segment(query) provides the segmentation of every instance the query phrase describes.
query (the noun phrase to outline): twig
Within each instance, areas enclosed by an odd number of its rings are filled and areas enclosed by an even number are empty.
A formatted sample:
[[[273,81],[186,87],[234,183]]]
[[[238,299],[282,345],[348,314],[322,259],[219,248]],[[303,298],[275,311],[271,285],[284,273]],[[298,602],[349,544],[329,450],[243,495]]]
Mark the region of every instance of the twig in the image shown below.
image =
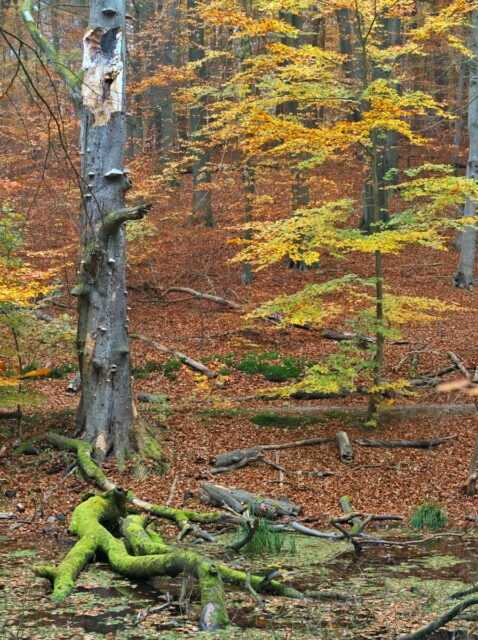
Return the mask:
[[[178,479],[178,474],[175,474],[171,486],[167,500],[166,500],[164,505],[169,506],[173,498],[175,491]]]
[[[478,598],[476,597],[457,604],[447,612],[427,625],[422,627],[416,631],[406,635],[399,636],[397,640],[417,640],[428,637],[432,633],[442,627],[455,618],[465,609],[473,605],[478,604]]]
[[[215,378],[218,374],[212,371],[204,364],[189,357],[178,350],[169,348],[145,336],[137,334],[132,334],[131,338],[143,341],[152,346],[163,353],[177,357],[189,367],[198,371],[209,378]]]
[[[170,287],[164,292],[163,296],[170,292],[177,292],[186,293],[196,298],[208,300],[234,309],[242,309],[243,305],[237,303],[218,296],[200,292],[196,290],[190,288],[184,287]]]
[[[230,550],[231,549],[236,552],[246,545],[251,541],[257,530],[259,525],[259,518],[256,517],[252,519],[246,519],[245,521],[247,528],[247,532],[243,539],[230,546]]]

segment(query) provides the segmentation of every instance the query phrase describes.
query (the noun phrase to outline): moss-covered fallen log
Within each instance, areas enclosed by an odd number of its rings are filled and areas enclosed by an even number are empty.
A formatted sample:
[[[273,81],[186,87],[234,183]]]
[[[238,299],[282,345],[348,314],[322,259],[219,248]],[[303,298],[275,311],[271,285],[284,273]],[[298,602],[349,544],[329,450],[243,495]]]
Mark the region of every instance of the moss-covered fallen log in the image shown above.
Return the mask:
[[[203,513],[155,505],[140,499],[114,484],[93,461],[94,447],[86,442],[51,433],[44,436],[44,440],[60,449],[69,449],[76,453],[78,466],[86,478],[106,492],[90,497],[76,507],[72,515],[69,531],[79,539],[56,567],[39,565],[34,568],[37,575],[49,579],[53,586],[52,597],[56,602],[67,598],[73,590],[77,576],[100,550],[104,554],[113,570],[124,576],[136,579],[157,576],[175,576],[186,573],[198,579],[201,597],[202,611],[200,625],[203,630],[212,630],[225,626],[228,621],[225,599],[224,583],[230,583],[248,589],[253,588],[256,592],[265,591],[285,597],[303,598],[300,592],[275,580],[265,581],[263,576],[255,576],[236,570],[195,553],[165,543],[159,534],[149,525],[146,516],[126,515],[126,503],[131,503],[155,516],[173,521],[183,531],[193,523],[233,521],[238,518],[221,512]],[[123,538],[112,534],[119,528]]]
[[[175,577],[183,572],[198,578],[202,605],[201,628],[205,630],[217,629],[226,625],[228,621],[223,583],[227,582],[242,586],[249,584],[258,592],[263,588],[264,581],[262,576],[250,576],[192,552],[165,543],[162,539],[148,524],[145,516],[131,515],[126,517],[127,493],[119,487],[88,499],[75,508],[70,525],[70,532],[78,537],[78,541],[57,567],[35,566],[36,574],[49,579],[53,587],[53,599],[58,602],[69,596],[73,589],[75,580],[79,573],[99,550],[103,553],[114,570],[124,576],[137,579],[155,576],[166,576]],[[275,594],[295,598],[303,597],[301,593],[292,588],[273,580],[265,584],[265,590]],[[126,542],[111,533],[110,529],[114,529],[119,525]]]
[[[78,465],[85,478],[102,490],[113,490],[118,486],[109,479],[95,462],[93,458],[94,452],[94,446],[86,441],[71,438],[50,432],[43,435],[35,437],[35,444],[44,441],[61,450],[70,450],[76,453]],[[127,500],[140,509],[158,517],[170,520],[176,524],[183,533],[192,523],[233,522],[238,520],[233,515],[222,512],[199,513],[195,511],[183,509],[176,509],[151,503],[135,496],[132,492],[127,492]],[[24,452],[21,444],[15,451],[14,455],[20,455]]]

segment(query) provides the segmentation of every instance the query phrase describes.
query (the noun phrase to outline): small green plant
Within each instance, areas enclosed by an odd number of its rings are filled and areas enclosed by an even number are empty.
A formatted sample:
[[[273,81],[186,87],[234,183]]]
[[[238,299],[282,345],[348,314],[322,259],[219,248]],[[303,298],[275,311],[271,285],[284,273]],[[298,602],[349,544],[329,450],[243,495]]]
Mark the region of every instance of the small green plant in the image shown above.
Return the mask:
[[[60,365],[52,369],[48,375],[49,378],[56,379],[61,379],[68,375],[72,373],[76,373],[78,370],[78,363],[65,363],[67,364]]]
[[[447,525],[447,518],[444,511],[440,505],[433,501],[426,501],[417,507],[412,513],[410,521],[411,526],[416,529],[422,529],[441,530]]]
[[[151,373],[157,372],[163,374],[167,379],[172,381],[176,379],[176,374],[180,369],[183,362],[180,358],[172,358],[167,360],[164,364],[151,360],[147,361],[144,367],[136,364],[132,369],[132,374],[135,379],[148,379]]]
[[[282,415],[264,412],[265,413],[256,414],[250,419],[252,423],[262,427],[289,428],[291,429],[298,428],[325,422],[324,418],[320,416],[311,416],[307,415],[293,416]]]
[[[266,518],[260,518],[257,528],[252,538],[243,548],[244,552],[252,555],[263,554],[269,554],[278,555],[283,549],[285,552],[285,544],[289,543],[288,553],[295,553],[296,549],[295,541],[292,536],[279,532],[274,529]],[[237,537],[237,540],[242,539],[248,530],[246,525],[243,525],[240,532]]]
[[[176,380],[176,374],[180,369],[183,363],[183,359],[177,358],[171,358],[164,363],[163,368],[164,375],[170,380]]]
[[[240,359],[236,354],[228,354],[224,359],[224,363],[228,366],[249,375],[262,374],[266,380],[274,382],[285,382],[288,380],[298,378],[308,364],[304,359],[290,356],[282,356],[279,352],[275,351],[267,352],[262,354],[252,351]]]

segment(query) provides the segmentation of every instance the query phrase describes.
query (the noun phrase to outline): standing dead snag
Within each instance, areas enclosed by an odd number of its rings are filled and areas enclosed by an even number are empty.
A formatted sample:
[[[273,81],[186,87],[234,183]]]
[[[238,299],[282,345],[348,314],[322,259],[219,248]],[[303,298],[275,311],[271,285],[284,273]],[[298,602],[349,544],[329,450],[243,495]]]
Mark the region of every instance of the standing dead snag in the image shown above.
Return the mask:
[[[125,222],[141,219],[150,206],[125,207],[125,192],[132,186],[124,166],[126,135],[126,103],[125,80],[126,57],[125,38],[125,0],[109,0],[107,8],[103,0],[90,1],[89,27],[83,38],[82,78],[70,72],[50,43],[40,32],[33,16],[33,0],[25,0],[20,12],[31,36],[66,83],[79,115],[81,127],[81,260],[78,283],[71,293],[78,298],[78,319],[77,345],[81,378],[81,397],[76,419],[85,439],[95,444],[97,458],[102,459],[111,451],[118,457],[128,446],[135,415],[132,390],[126,297],[125,262]]]

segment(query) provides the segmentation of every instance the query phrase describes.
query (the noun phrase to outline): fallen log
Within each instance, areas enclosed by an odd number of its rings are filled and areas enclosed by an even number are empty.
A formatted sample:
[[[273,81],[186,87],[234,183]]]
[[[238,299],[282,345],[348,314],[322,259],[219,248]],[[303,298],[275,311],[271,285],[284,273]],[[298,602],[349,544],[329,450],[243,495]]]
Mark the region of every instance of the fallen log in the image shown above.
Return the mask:
[[[408,440],[390,441],[385,441],[365,439],[357,439],[355,440],[359,445],[378,448],[421,448],[425,449],[433,447],[458,438],[458,434],[453,434],[453,435],[441,438],[431,439]]]
[[[70,524],[70,532],[80,538],[57,567],[41,565],[35,567],[36,574],[49,579],[53,587],[52,599],[56,601],[64,600],[73,590],[76,577],[93,558],[99,550],[106,556],[112,568],[122,575],[135,579],[161,575],[174,577],[184,572],[198,578],[201,597],[202,611],[200,625],[202,630],[209,631],[223,627],[229,622],[225,602],[224,582],[292,598],[303,598],[302,593],[273,579],[265,581],[263,576],[257,576],[236,570],[199,555],[168,544],[149,526],[146,516],[131,515],[126,517],[126,505],[127,501],[158,516],[173,520],[181,528],[190,521],[206,522],[235,521],[230,515],[222,513],[199,513],[155,505],[139,499],[114,484],[92,460],[93,446],[86,442],[76,440],[55,434],[46,434],[45,439],[57,448],[74,450],[77,455],[77,463],[87,478],[106,491],[99,495],[90,497],[74,509]],[[112,534],[110,530],[116,530],[118,525],[129,546],[120,538]]]
[[[301,510],[301,506],[293,504],[285,498],[274,499],[252,494],[246,491],[222,486],[210,483],[203,483],[200,488],[201,493],[200,498],[202,503],[218,507],[222,507],[226,506],[236,514],[241,514],[247,509],[254,515],[271,519],[288,516],[295,516],[299,514]]]
[[[20,411],[2,412],[0,412],[0,420],[7,420],[14,419],[19,420],[22,418],[22,414],[21,409]]]
[[[457,355],[450,351],[449,350],[448,355],[449,357],[455,365],[465,377],[466,378],[471,379],[471,377],[468,371],[461,360]]]
[[[322,438],[314,438],[302,440],[279,444],[259,445],[243,449],[235,450],[214,456],[211,461],[215,467],[228,467],[237,464],[246,458],[246,464],[250,461],[258,460],[263,451],[272,450],[281,450],[305,446],[312,446],[330,442],[332,438],[324,437]]]
[[[53,586],[52,600],[59,602],[69,596],[73,589],[76,577],[99,549],[106,556],[112,568],[123,576],[136,579],[165,575],[173,577],[185,572],[199,580],[202,607],[201,630],[215,630],[228,624],[223,581],[244,586],[248,580],[256,590],[260,590],[264,579],[260,576],[251,576],[190,552],[166,544],[154,530],[147,526],[147,518],[143,516],[126,516],[127,493],[119,487],[90,498],[75,508],[70,525],[70,532],[80,539],[57,567],[35,566],[35,573],[50,580]],[[302,594],[276,581],[270,581],[266,588],[277,595],[300,598]],[[122,534],[132,552],[131,556],[124,541],[114,536],[109,530],[119,523]]]
[[[81,388],[81,374],[78,372],[72,377],[67,386],[65,390],[65,394],[68,395],[75,395]]]
[[[351,443],[347,434],[345,431],[338,431],[336,434],[336,441],[339,452],[339,457],[342,462],[352,462],[354,457]]]
[[[330,339],[336,341],[351,341],[353,340],[358,342],[359,346],[364,347],[370,344],[374,344],[377,340],[375,338],[361,334],[356,333],[336,331],[327,329],[321,329],[320,332],[321,337],[325,339]]]
[[[178,350],[169,348],[145,336],[137,334],[133,334],[129,337],[143,341],[152,346],[163,353],[179,358],[184,364],[209,378],[215,378],[218,374],[210,369],[204,364],[189,357]]]
[[[396,640],[418,640],[429,637],[430,634],[439,629],[455,618],[467,608],[478,603],[478,596],[461,602],[456,605],[447,612],[432,622],[409,634],[399,636]]]

